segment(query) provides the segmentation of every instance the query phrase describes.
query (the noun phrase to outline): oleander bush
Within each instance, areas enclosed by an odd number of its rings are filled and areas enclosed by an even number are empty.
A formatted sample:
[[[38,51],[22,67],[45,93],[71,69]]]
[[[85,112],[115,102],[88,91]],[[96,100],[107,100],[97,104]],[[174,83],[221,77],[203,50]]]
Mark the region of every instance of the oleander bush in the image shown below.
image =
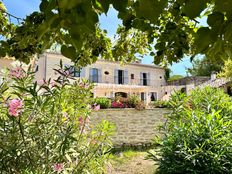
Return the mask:
[[[112,108],[128,108],[129,106],[129,100],[130,99],[126,98],[120,96],[117,96],[114,100],[113,98],[112,104]]]
[[[231,98],[220,89],[207,87],[203,89],[197,89],[192,92],[190,96],[186,96],[183,94],[177,94],[173,96],[171,102],[172,107],[172,112],[168,115],[168,119],[166,123],[163,127],[164,135],[160,140],[160,148],[149,152],[149,158],[157,162],[159,166],[158,173],[164,173],[162,174],[171,173],[210,173],[214,174],[221,173],[231,173],[232,171],[232,114],[232,105]]]
[[[65,173],[100,174],[104,173],[105,167],[106,157],[105,153],[111,148],[111,143],[109,137],[113,132],[113,127],[108,122],[104,121],[92,127],[90,114],[92,109],[90,103],[92,86],[84,81],[76,81],[71,84],[69,73],[61,69],[56,70],[61,76],[57,79],[53,81],[51,80],[39,82],[34,82],[34,73],[30,71],[30,67],[26,72],[22,67],[17,67],[9,71],[8,76],[0,86],[0,173],[5,174],[13,173],[34,174]]]
[[[94,99],[93,104],[94,105],[96,106],[99,105],[101,109],[106,109],[111,107],[111,99],[110,99],[103,97],[98,97]]]

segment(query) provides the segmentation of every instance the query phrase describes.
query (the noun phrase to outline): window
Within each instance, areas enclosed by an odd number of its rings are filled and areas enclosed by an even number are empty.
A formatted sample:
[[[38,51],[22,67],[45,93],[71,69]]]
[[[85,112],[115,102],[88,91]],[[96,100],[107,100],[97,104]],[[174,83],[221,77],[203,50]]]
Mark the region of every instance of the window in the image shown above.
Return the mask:
[[[98,69],[96,68],[92,68],[90,71],[90,80],[89,78],[90,82],[94,83],[98,83]]]
[[[140,85],[147,86],[151,85],[150,84],[150,73],[142,73],[141,71],[140,76]]]
[[[76,68],[76,66],[75,68],[74,66],[69,69],[71,70],[70,73],[73,77],[80,77],[80,72],[81,70]]]
[[[124,84],[124,71],[122,70],[118,70],[118,84]]]
[[[151,101],[157,101],[157,93],[156,92],[152,92],[151,91],[150,96]]]
[[[109,75],[109,72],[107,71],[104,72],[105,75]]]
[[[74,77],[80,77],[80,73],[81,69],[76,68],[78,67],[67,65],[65,65],[65,71],[68,71],[71,76]]]
[[[134,74],[131,74],[131,79],[134,79]]]
[[[128,84],[129,83],[128,72],[127,70],[121,70],[115,69],[114,72],[114,80],[115,84]]]
[[[144,101],[145,101],[145,93],[143,91],[141,94],[141,100]]]
[[[145,86],[149,85],[147,83],[147,73],[143,73],[143,85]]]

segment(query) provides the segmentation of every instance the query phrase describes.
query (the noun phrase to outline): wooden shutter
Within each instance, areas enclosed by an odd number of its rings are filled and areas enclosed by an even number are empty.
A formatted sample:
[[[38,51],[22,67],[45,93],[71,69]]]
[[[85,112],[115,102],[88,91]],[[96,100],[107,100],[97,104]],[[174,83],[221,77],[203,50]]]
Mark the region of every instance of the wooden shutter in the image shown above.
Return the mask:
[[[80,77],[85,78],[85,72],[86,68],[82,67],[84,68],[81,68],[80,73]]]
[[[143,85],[143,74],[144,73],[140,72],[140,85]]]
[[[114,71],[114,83],[117,84],[118,84],[118,70],[116,68]]]
[[[151,85],[150,74],[151,73],[147,73],[147,86],[150,86]]]
[[[89,70],[89,81],[92,82],[93,81],[92,78],[93,72],[91,67]]]
[[[98,83],[102,83],[102,70],[100,69],[98,69]]]
[[[124,73],[124,82],[125,84],[129,84],[128,70],[125,70]]]

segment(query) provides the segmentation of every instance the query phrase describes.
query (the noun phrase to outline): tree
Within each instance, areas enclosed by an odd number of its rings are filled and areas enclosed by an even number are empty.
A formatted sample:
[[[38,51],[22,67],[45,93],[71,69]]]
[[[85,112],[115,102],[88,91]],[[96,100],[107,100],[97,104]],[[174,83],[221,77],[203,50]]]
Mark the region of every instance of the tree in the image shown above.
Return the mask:
[[[224,61],[221,60],[217,61],[213,61],[213,60],[206,57],[202,58],[204,59],[199,59],[193,60],[192,64],[193,66],[193,67],[188,69],[188,72],[193,76],[210,76],[212,72],[220,72],[223,66],[224,62]]]
[[[230,78],[232,77],[232,61],[230,60],[226,60],[228,61],[225,61],[224,68],[223,66],[221,73],[220,71],[219,76],[223,77]]]
[[[18,59],[26,61],[32,54],[39,53],[50,47],[53,42],[61,45],[63,55],[67,56],[76,62],[79,58],[81,50],[85,49],[91,45],[85,43],[89,41],[89,34],[93,38],[98,39],[102,37],[98,32],[99,15],[103,13],[107,13],[111,6],[119,12],[117,16],[121,19],[126,30],[134,28],[142,32],[146,33],[148,43],[155,46],[150,54],[154,57],[154,62],[158,63],[164,61],[170,63],[179,61],[185,55],[191,55],[193,57],[198,54],[204,54],[213,57],[231,57],[232,25],[232,0],[203,0],[199,1],[193,0],[122,0],[121,1],[115,0],[42,0],[40,6],[40,11],[32,13],[23,21],[21,25],[16,26],[16,30],[7,30],[12,33],[7,40],[1,41],[0,46],[1,56],[7,55],[14,56]],[[106,49],[94,49],[97,57],[103,54],[105,50],[112,50],[108,45],[103,44]],[[206,17],[208,26],[198,26],[199,17]],[[1,15],[6,14],[5,10],[1,7]],[[84,59],[96,59],[93,57],[88,57]],[[6,35],[2,31],[1,34]],[[129,52],[127,54],[134,54]]]
[[[184,77],[181,75],[175,75],[171,76],[168,80],[169,81],[173,81],[178,80]]]

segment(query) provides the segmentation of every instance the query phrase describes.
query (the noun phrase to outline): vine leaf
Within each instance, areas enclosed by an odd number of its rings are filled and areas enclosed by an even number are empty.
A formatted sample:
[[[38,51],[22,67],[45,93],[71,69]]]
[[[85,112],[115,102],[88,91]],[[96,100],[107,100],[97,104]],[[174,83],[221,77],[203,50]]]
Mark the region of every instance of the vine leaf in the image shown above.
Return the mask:
[[[191,19],[193,19],[199,16],[203,10],[207,7],[207,4],[208,0],[188,0],[187,2],[186,0],[184,7],[183,5],[183,9],[182,12]]]
[[[160,15],[164,9],[167,3],[167,0],[140,0],[136,3],[135,10],[136,8],[136,13],[138,17],[147,19],[149,20],[153,23],[157,23],[158,19]]]

